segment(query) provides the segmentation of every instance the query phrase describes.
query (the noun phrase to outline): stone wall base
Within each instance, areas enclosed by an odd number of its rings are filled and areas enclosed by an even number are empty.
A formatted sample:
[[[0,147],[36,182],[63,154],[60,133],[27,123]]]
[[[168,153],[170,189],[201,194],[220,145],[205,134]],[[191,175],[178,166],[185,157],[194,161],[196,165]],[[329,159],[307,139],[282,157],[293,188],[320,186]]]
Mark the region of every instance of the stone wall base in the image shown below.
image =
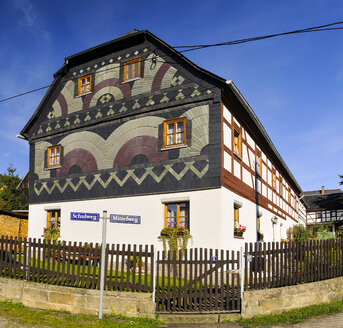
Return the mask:
[[[10,300],[14,302],[19,302],[31,308],[67,311],[76,314],[98,315],[99,303],[99,296],[100,292],[97,290],[93,290],[70,287],[58,286],[37,283],[5,278],[0,278],[0,300]],[[155,305],[152,301],[152,297],[151,293],[124,292],[104,291],[103,313],[110,313],[119,314],[127,316],[138,316],[155,317]]]
[[[290,310],[311,305],[329,302],[343,299],[343,277],[339,277],[317,282],[303,284],[292,286],[251,291],[245,291],[242,301],[242,309],[241,313],[242,317],[247,318],[257,315],[279,313]]]

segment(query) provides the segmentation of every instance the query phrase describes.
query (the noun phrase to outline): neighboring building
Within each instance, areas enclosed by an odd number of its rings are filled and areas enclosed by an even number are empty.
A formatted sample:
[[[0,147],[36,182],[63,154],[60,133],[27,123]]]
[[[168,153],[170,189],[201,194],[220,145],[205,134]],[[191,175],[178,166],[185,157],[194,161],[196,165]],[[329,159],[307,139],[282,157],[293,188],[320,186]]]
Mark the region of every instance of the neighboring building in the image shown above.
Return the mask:
[[[115,243],[158,244],[157,238],[162,228],[169,225],[188,227],[193,237],[193,246],[227,249],[239,248],[247,241],[256,241],[258,225],[266,242],[286,238],[286,229],[299,221],[299,196],[302,190],[277,151],[257,117],[232,81],[227,81],[199,67],[148,31],[133,31],[121,37],[66,58],[62,67],[54,76],[53,82],[34,114],[21,133],[30,142],[29,211],[29,236],[39,238],[45,226],[60,227],[62,240],[101,241],[101,223],[84,221],[105,210],[113,216],[115,223],[108,224],[108,241]],[[234,224],[244,225],[248,228],[242,238],[234,235]]]
[[[24,238],[28,236],[28,217],[26,213],[15,213],[13,212],[0,209],[0,236],[5,236],[20,237]]]
[[[325,190],[324,186],[319,190],[311,191],[307,191],[303,192],[302,198],[308,206],[307,211],[307,220],[306,224],[310,229],[323,230],[318,228],[325,225],[327,232],[332,232],[332,236],[337,235],[343,230],[343,191],[340,189],[331,189]]]

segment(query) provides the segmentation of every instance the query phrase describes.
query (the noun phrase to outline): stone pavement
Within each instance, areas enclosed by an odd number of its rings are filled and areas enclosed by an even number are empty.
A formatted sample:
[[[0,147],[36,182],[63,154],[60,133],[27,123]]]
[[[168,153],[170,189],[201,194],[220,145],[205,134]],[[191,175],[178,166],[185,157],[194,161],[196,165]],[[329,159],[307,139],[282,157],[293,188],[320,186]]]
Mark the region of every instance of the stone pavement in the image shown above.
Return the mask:
[[[343,313],[339,314],[316,318],[300,323],[293,325],[288,325],[266,326],[263,328],[279,328],[283,327],[296,328],[343,328]],[[163,327],[172,328],[240,328],[245,327],[233,322],[229,323],[224,323],[202,324],[197,323],[195,324],[168,324]]]
[[[328,316],[312,319],[302,323],[300,323],[293,325],[285,325],[273,326],[273,328],[280,327],[304,328],[343,328],[343,313],[342,313],[334,315]]]

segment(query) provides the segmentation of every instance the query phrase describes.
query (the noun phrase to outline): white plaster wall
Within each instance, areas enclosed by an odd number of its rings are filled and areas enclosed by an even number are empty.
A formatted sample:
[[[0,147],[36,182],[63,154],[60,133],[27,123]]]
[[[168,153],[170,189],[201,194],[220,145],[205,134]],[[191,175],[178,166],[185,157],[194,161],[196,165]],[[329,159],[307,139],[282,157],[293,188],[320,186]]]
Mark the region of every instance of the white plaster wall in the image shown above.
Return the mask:
[[[61,209],[61,240],[81,242],[101,242],[102,222],[70,221],[70,212],[98,213],[102,214],[103,210],[107,210],[108,214],[119,214],[141,216],[141,224],[107,223],[107,242],[123,244],[154,244],[158,249],[162,249],[162,244],[157,239],[164,224],[164,203],[171,202],[190,201],[190,229],[193,240],[191,247],[198,247],[237,250],[247,242],[256,242],[256,204],[223,187],[216,189],[198,191],[116,198],[31,205],[29,207],[29,227],[28,236],[32,238],[41,238],[46,222],[46,209]],[[260,221],[261,231],[264,235],[264,241],[278,241],[282,238],[286,238],[286,229],[296,223],[290,219],[285,220],[278,215],[278,222],[274,227],[274,240],[272,218],[276,216],[269,210],[259,207],[258,211],[262,215]],[[243,239],[234,238],[233,234],[234,220],[234,206],[235,202],[241,205],[239,212],[240,224],[248,227]]]
[[[279,241],[286,238],[286,232],[289,227],[297,223],[289,218],[285,220],[279,216],[276,224],[272,223],[272,220],[275,216],[275,214],[268,210],[259,206],[257,210],[255,203],[246,199],[223,187],[222,188],[221,198],[222,226],[220,237],[222,248],[227,249],[239,250],[247,242],[256,242],[256,210],[262,215],[260,218],[260,229],[264,236],[264,241],[266,242]],[[240,224],[247,227],[247,229],[243,236],[243,239],[234,237],[233,233],[234,221],[234,206],[235,202],[242,205],[239,209],[239,220]],[[273,234],[273,226],[274,224],[274,237]]]
[[[123,214],[128,215],[141,216],[141,224],[107,223],[107,243],[144,244],[154,244],[161,250],[162,245],[157,238],[161,230],[164,226],[164,208],[163,203],[168,202],[189,201],[190,205],[190,230],[193,237],[193,247],[197,247],[220,248],[220,238],[221,224],[220,189],[212,189],[210,190],[131,197],[113,198],[94,200],[66,202],[31,205],[29,207],[29,225],[28,236],[32,238],[41,238],[43,232],[43,228],[46,227],[46,209],[61,209],[61,240],[69,241],[96,242],[101,242],[102,222],[70,221],[70,212],[99,213],[102,215],[103,210],[107,210],[107,214]]]
[[[222,125],[224,126],[224,145],[230,149],[231,150],[232,146],[231,148],[232,142],[232,132],[230,126],[229,128],[226,124]]]
[[[231,155],[224,151],[224,168],[230,172],[232,172],[232,160]]]

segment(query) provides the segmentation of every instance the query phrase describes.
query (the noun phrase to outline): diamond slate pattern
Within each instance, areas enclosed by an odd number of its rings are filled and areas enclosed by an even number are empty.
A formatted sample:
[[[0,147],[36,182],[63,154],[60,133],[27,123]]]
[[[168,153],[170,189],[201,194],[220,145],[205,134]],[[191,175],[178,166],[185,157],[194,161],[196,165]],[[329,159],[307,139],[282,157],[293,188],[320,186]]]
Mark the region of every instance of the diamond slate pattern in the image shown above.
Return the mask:
[[[54,131],[70,127],[74,125],[80,125],[97,120],[101,120],[104,116],[107,117],[111,115],[119,115],[127,112],[138,111],[145,107],[150,107],[172,101],[172,100],[181,101],[186,98],[199,96],[202,94],[212,94],[211,90],[202,89],[198,84],[194,85],[189,85],[184,88],[170,90],[161,94],[150,95],[143,98],[132,99],[132,101],[125,100],[125,101],[114,101],[113,95],[105,94],[98,99],[97,103],[101,105],[112,104],[109,106],[100,108],[90,108],[86,113],[76,112],[60,119],[60,124],[52,125]],[[46,121],[42,123],[37,134],[44,134],[42,135],[53,133],[50,129],[47,130],[49,122],[57,118],[51,116],[55,115],[52,109],[49,114],[50,118]],[[177,84],[182,80],[185,80],[180,76],[173,81]]]

